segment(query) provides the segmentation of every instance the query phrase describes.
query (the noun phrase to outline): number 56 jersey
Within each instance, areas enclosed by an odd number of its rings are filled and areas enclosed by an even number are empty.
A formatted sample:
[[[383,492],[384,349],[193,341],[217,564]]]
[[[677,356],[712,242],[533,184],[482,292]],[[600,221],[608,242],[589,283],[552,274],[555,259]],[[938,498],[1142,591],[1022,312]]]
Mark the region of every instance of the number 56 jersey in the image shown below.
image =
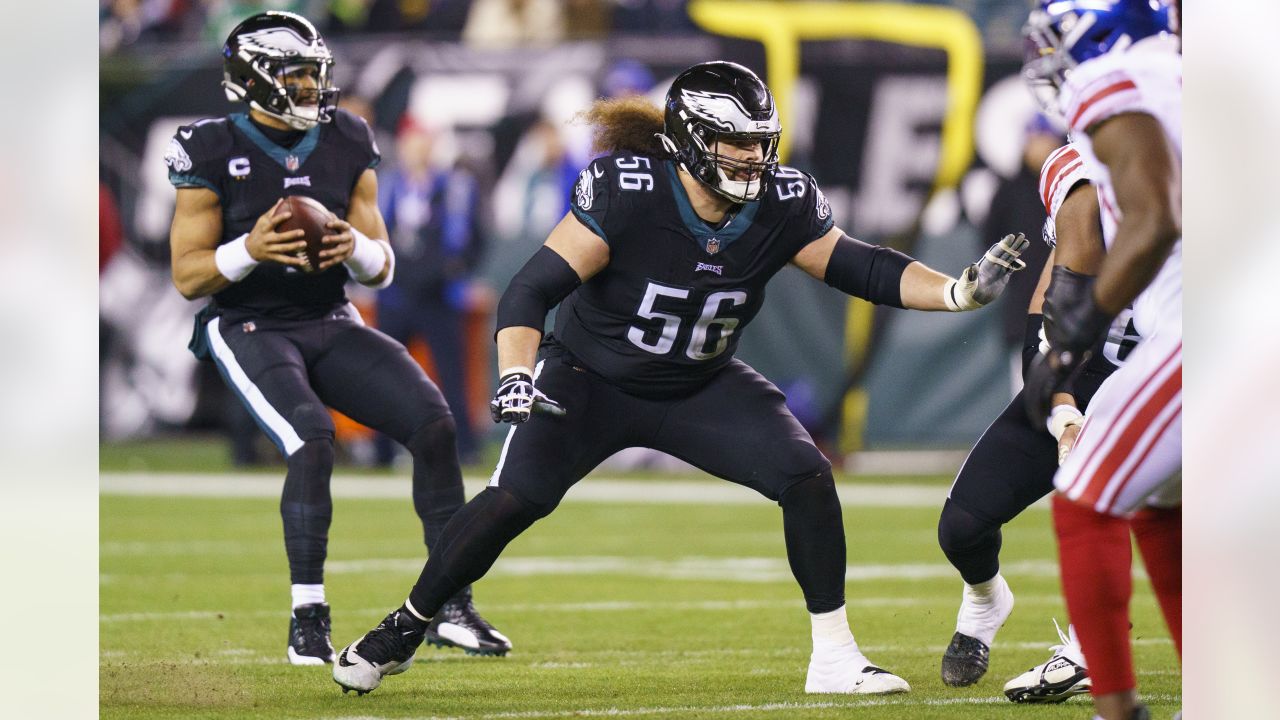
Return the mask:
[[[733,207],[724,221],[714,227],[697,216],[677,174],[675,162],[653,156],[616,154],[596,159],[580,174],[571,199],[573,216],[610,246],[609,264],[565,299],[557,314],[554,336],[580,364],[627,392],[644,397],[667,398],[691,393],[709,380],[732,359],[741,333],[762,307],[767,282],[807,244],[823,236],[834,227],[829,204],[810,175],[782,166],[759,199]]]

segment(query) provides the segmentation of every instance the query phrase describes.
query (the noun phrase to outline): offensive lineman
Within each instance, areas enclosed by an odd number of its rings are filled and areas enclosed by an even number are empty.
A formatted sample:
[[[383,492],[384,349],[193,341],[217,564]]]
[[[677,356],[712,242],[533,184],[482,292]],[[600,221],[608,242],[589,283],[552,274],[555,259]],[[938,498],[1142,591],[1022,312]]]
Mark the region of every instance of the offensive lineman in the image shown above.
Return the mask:
[[[1032,363],[1027,379],[1028,410],[1034,417],[1048,414],[1053,389],[1078,369],[1120,309],[1132,304],[1135,327],[1144,340],[1124,365],[1098,388],[1074,449],[1055,477],[1054,515],[1066,603],[1089,665],[1095,708],[1104,720],[1146,718],[1146,708],[1138,703],[1128,629],[1128,603],[1132,588],[1129,530],[1131,523],[1174,644],[1181,653],[1181,510],[1180,506],[1182,319],[1181,254],[1181,62],[1176,10],[1169,0],[1039,0],[1024,30],[1033,52],[1023,72],[1049,106],[1064,115],[1081,155],[1096,169],[1107,254],[1096,279],[1056,267],[1044,304],[1044,322],[1050,350]]]
[[[435,547],[447,521],[463,503],[464,494],[456,450],[454,421],[440,392],[400,344],[364,325],[343,291],[348,278],[379,289],[393,281],[394,259],[377,202],[378,149],[364,120],[336,107],[338,90],[331,85],[332,55],[309,21],[288,12],[267,12],[250,17],[232,30],[224,47],[224,84],[229,99],[245,101],[250,110],[181,127],[170,143],[165,159],[178,196],[170,235],[173,283],[185,298],[212,297],[197,318],[191,349],[202,359],[213,359],[224,379],[288,460],[280,506],[291,579],[292,608],[287,656],[294,665],[318,665],[333,662],[329,607],[325,600],[323,573],[332,508],[329,484],[334,460],[334,426],[326,405],[392,437],[407,447],[413,458],[413,501],[428,548]],[[431,642],[482,654],[504,655],[512,645],[473,609],[469,587],[458,586],[428,631]],[[296,194],[316,199],[340,219],[330,222],[320,265],[313,269],[297,253],[305,247],[302,230],[276,231],[288,214],[274,215],[283,196]]]
[[[361,693],[375,689],[386,675],[406,670],[424,631],[443,601],[462,585],[482,577],[510,541],[554,509],[569,488],[615,451],[636,445],[665,451],[717,476],[753,488],[782,507],[788,559],[811,614],[813,650],[805,687],[807,692],[879,694],[909,691],[907,681],[872,664],[860,650],[847,623],[844,598],[845,545],[841,515],[830,464],[789,411],[779,389],[733,355],[741,331],[761,308],[766,281],[789,262],[842,291],[879,303],[926,310],[972,310],[1000,294],[1027,239],[1006,237],[955,281],[894,250],[858,242],[835,227],[828,204],[811,176],[776,164],[780,125],[771,93],[755,74],[739,64],[712,62],[693,66],[674,79],[663,111],[638,98],[598,101],[585,115],[596,128],[596,148],[611,153],[592,162],[576,184],[572,207],[541,248],[513,278],[497,310],[500,387],[491,405],[495,421],[513,423],[489,487],[456,514],[444,531],[445,552],[431,555],[408,599],[372,630],[342,650],[334,667],[335,682]],[[545,314],[559,304],[554,334],[542,337]]]

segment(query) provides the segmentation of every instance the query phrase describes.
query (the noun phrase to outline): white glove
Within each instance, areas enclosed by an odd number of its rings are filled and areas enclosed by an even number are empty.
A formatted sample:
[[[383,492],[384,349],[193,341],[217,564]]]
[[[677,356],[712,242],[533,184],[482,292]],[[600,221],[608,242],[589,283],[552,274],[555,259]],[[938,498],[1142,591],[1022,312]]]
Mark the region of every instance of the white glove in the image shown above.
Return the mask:
[[[536,412],[559,416],[565,416],[564,408],[534,387],[532,377],[526,368],[513,368],[501,377],[499,386],[490,404],[491,414],[494,422],[523,423],[529,419],[531,412]]]
[[[988,304],[997,298],[1003,291],[1008,282],[1010,273],[1025,269],[1025,262],[1019,259],[1020,254],[1031,242],[1020,232],[1017,236],[1010,234],[989,248],[980,260],[964,269],[957,280],[950,280],[944,288],[944,301],[948,309],[954,312],[973,310]]]

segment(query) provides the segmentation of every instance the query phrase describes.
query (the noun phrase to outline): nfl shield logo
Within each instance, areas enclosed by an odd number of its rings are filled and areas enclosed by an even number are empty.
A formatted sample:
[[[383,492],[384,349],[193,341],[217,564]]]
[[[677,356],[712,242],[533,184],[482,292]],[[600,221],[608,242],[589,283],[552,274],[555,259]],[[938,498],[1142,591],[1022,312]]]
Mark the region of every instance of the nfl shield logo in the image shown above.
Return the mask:
[[[706,252],[712,255],[716,254],[720,248],[720,242],[718,238],[712,237],[707,240],[706,245]]]
[[[299,159],[297,156],[291,154],[286,157],[285,162],[286,167],[290,172],[294,172],[298,169],[300,164]]]

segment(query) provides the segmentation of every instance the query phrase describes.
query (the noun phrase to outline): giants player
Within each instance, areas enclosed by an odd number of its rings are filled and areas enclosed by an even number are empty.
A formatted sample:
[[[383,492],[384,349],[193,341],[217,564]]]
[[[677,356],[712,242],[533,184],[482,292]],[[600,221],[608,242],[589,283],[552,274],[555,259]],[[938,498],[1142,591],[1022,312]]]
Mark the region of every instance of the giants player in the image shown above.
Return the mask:
[[[1074,143],[1095,169],[1108,254],[1096,279],[1056,266],[1043,308],[1049,352],[1034,362],[1026,380],[1030,413],[1043,417],[1049,413],[1053,389],[1081,366],[1118,311],[1131,304],[1142,344],[1096,393],[1076,445],[1055,478],[1054,517],[1059,544],[1064,592],[1092,677],[1095,706],[1103,720],[1144,717],[1145,709],[1138,704],[1128,631],[1128,602],[1131,592],[1129,537],[1130,518],[1174,643],[1181,649],[1181,523],[1180,498],[1182,321],[1181,276],[1181,62],[1176,11],[1168,0],[1039,0],[1025,28],[1032,54],[1023,71],[1040,98],[1066,118]],[[1177,507],[1150,508],[1152,498]]]

